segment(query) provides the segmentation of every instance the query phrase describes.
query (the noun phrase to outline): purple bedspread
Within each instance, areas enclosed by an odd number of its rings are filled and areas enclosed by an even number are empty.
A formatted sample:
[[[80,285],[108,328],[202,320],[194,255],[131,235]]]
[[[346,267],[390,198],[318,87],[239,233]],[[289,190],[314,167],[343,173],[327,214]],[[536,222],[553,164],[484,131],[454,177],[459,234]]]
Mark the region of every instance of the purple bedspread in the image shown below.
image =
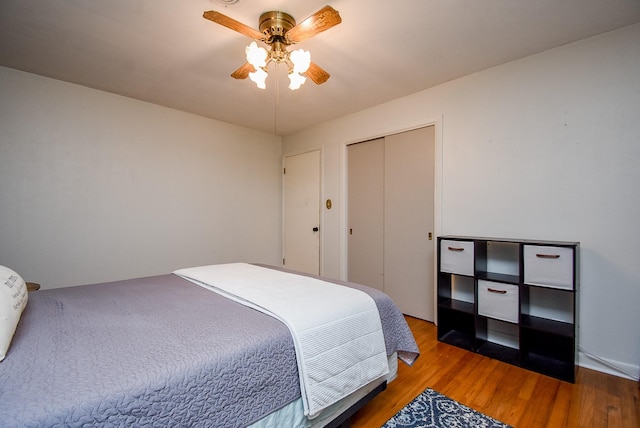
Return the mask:
[[[6,358],[0,365],[0,426],[164,426],[181,427],[216,426],[235,427],[246,426],[298,398],[300,393],[294,345],[287,327],[279,321],[170,274],[166,275],[109,283],[39,291],[31,294]],[[399,350],[417,354],[417,348],[403,318],[404,328],[382,315],[385,340],[394,341],[391,352]],[[374,297],[378,306],[389,304],[390,298]]]

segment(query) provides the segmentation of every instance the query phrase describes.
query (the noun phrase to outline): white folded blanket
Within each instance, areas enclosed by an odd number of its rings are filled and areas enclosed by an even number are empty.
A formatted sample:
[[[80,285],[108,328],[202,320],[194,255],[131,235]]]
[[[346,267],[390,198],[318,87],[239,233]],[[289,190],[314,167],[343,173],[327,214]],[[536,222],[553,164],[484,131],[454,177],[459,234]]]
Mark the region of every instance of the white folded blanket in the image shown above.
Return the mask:
[[[325,408],[370,382],[386,375],[389,370],[380,318],[375,302],[365,293],[358,290],[309,277],[242,263],[233,263],[176,270],[175,274],[234,300],[275,317],[285,323],[291,332],[296,350],[305,414],[310,418],[315,417]]]

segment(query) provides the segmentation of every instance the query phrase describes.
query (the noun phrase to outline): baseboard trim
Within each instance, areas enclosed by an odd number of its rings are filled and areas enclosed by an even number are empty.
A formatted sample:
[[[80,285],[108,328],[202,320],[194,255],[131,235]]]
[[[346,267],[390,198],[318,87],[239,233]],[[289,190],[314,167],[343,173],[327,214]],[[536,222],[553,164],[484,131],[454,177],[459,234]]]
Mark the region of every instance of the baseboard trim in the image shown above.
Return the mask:
[[[581,350],[578,355],[578,366],[586,368],[635,381],[640,381],[640,366],[636,365],[633,365],[600,357],[594,357]]]

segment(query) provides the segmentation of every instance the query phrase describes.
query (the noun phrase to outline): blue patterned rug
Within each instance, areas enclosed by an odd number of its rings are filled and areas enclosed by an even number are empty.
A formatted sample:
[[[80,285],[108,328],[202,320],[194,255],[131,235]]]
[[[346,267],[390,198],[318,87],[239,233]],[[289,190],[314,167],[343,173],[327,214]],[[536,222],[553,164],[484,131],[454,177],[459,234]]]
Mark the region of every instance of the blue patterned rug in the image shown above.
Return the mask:
[[[447,427],[464,428],[510,428],[509,426],[488,416],[484,415],[445,396],[431,389],[427,389],[401,410],[382,427],[385,428],[443,428]]]

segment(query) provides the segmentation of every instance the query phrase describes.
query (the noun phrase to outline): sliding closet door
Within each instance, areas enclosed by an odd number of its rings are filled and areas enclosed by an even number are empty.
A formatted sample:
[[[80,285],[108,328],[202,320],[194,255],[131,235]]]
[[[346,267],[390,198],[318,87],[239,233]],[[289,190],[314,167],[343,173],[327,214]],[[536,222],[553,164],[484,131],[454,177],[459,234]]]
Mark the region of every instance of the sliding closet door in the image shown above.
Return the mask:
[[[391,296],[403,313],[430,321],[434,321],[434,212],[435,128],[431,126],[349,146],[347,150],[348,210],[348,280],[380,289]]]
[[[434,320],[434,241],[432,240],[434,228],[434,194],[435,136],[434,127],[431,126],[385,137],[384,267],[384,290],[398,305],[403,313],[430,321]]]
[[[383,291],[383,234],[384,172],[384,138],[357,144],[349,145],[347,149],[348,163],[348,262],[348,280],[375,288]]]

